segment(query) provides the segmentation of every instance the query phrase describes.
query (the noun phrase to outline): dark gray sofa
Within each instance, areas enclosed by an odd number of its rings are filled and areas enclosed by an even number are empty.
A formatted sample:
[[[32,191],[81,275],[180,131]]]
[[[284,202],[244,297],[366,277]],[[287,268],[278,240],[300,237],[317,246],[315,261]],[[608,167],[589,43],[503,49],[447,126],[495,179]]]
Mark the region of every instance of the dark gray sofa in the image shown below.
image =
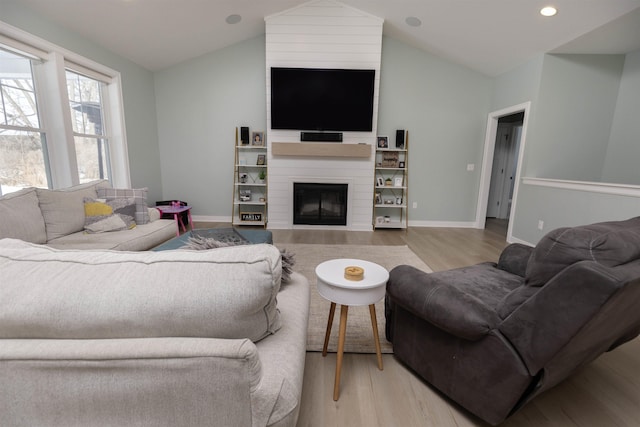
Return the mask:
[[[640,216],[628,220],[557,229],[544,236],[535,248],[517,244],[508,245],[497,263],[488,263],[428,274],[409,266],[399,266],[390,271],[386,299],[387,339],[392,342],[395,356],[418,375],[472,413],[493,425],[500,423],[537,395],[562,381],[578,368],[640,334]]]

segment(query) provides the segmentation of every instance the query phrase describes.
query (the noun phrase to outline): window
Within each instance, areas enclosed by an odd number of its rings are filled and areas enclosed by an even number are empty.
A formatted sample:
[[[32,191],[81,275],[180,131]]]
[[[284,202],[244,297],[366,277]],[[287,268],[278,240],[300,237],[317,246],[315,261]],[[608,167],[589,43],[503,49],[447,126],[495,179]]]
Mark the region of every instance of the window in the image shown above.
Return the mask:
[[[108,179],[114,187],[127,188],[131,186],[122,101],[121,84],[119,73],[0,21],[0,196],[27,186],[61,188],[97,179]]]
[[[72,71],[66,70],[68,96],[69,100],[79,178],[80,182],[86,182],[98,179],[109,179],[109,161],[108,138],[105,134],[105,125],[104,108],[102,102],[105,84],[99,81],[79,74]]]
[[[22,56],[0,49],[0,117],[0,195],[28,187],[48,187],[50,179],[48,165],[46,158],[45,134],[41,126],[32,67],[32,60]]]

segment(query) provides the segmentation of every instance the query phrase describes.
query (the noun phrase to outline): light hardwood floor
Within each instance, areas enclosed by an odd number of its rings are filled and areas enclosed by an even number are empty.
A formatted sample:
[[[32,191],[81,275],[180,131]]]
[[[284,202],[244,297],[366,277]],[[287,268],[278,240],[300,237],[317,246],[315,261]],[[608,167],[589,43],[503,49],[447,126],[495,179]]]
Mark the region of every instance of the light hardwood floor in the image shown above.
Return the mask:
[[[469,414],[414,375],[391,355],[383,355],[384,371],[377,370],[375,355],[345,354],[342,371],[340,399],[336,402],[332,400],[335,366],[335,352],[323,358],[320,353],[308,352],[306,361],[303,392],[298,426],[368,426],[390,427],[395,426],[487,426],[487,424]],[[640,339],[637,338],[581,369],[566,381],[539,396],[501,425],[515,427],[584,426],[589,427],[619,426],[623,427],[640,426]],[[380,230],[372,232],[311,231],[297,230],[273,230],[274,243],[407,245],[435,271],[444,270],[485,261],[496,261],[501,250],[506,246],[504,223],[489,221],[486,230],[446,228],[410,228],[406,231],[392,230]],[[196,229],[206,225],[197,223]]]

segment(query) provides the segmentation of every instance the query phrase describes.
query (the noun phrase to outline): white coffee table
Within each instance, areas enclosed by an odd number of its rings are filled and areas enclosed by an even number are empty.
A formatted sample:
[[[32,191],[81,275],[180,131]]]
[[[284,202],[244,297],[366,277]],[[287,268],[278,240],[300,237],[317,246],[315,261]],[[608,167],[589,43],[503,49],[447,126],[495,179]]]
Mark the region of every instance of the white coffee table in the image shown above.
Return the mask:
[[[382,358],[377,325],[375,303],[381,300],[385,295],[385,286],[389,276],[388,271],[379,265],[368,261],[353,259],[335,259],[321,263],[316,267],[317,287],[319,294],[331,302],[322,355],[326,356],[328,343],[334,316],[336,304],[341,304],[341,308],[336,368],[333,400],[337,401],[339,397],[339,389],[348,311],[348,306],[357,306],[368,305],[370,314],[379,370],[383,369]],[[364,276],[362,280],[358,281],[347,280],[344,276],[344,269],[349,266],[357,266],[364,269]]]

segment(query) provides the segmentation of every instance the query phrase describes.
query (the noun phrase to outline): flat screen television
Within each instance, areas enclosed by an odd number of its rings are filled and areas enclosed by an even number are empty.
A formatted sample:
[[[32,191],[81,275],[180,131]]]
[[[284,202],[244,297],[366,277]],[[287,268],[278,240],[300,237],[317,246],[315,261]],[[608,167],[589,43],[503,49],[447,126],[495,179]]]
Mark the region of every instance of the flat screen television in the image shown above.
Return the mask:
[[[344,131],[367,132],[372,131],[375,70],[341,69],[278,68],[274,66],[271,70],[271,128],[280,130],[325,131],[340,132]]]

